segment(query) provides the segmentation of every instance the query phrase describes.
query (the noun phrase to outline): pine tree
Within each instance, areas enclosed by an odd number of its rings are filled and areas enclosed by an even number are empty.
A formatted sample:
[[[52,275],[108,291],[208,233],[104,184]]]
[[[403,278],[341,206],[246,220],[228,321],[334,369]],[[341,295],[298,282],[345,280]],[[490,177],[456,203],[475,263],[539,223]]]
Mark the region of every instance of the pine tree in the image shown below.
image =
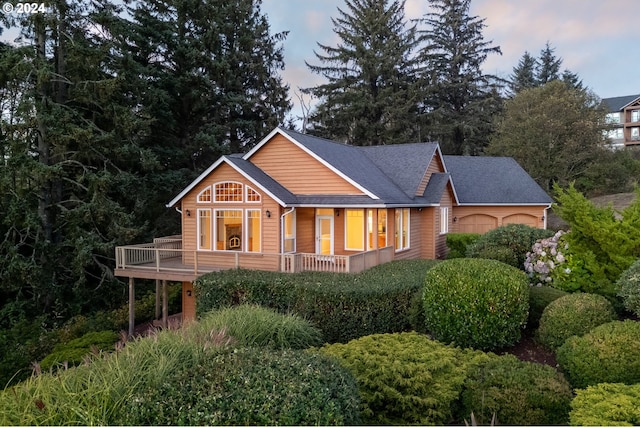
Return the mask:
[[[500,48],[483,39],[484,19],[469,16],[470,0],[428,0],[434,12],[426,14],[421,21],[429,27],[421,33],[421,39],[425,45],[420,56],[424,86],[423,112],[426,116],[428,133],[433,138],[439,141],[444,152],[450,154],[480,154],[492,129],[492,118],[500,108],[501,100],[499,94],[500,83],[496,77],[484,74],[480,68],[490,54],[501,54]]]
[[[555,48],[552,48],[549,42],[547,42],[544,49],[540,53],[538,64],[537,75],[538,85],[543,85],[551,81],[558,80],[560,77],[560,69],[563,59],[555,57]]]
[[[510,77],[509,87],[514,95],[524,89],[532,88],[538,86],[538,82],[536,74],[537,60],[527,52],[525,52],[519,61],[517,66],[513,68],[513,73]]]
[[[337,47],[317,44],[324,53],[315,53],[316,57],[323,65],[307,65],[311,71],[326,77],[328,83],[304,90],[321,100],[311,115],[312,132],[318,135],[342,141],[355,145],[371,145],[410,142],[414,142],[416,137],[415,114],[416,99],[415,92],[414,62],[410,55],[416,44],[415,27],[407,28],[404,13],[404,1],[374,0],[346,0],[346,10],[338,9],[338,17],[332,19],[334,31],[341,40]]]

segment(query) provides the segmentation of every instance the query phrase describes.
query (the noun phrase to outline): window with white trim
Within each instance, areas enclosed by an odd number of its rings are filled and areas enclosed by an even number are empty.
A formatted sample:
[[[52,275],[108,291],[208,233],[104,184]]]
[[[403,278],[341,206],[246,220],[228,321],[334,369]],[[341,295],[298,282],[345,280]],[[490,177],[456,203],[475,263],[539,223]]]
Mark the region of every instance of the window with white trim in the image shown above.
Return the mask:
[[[215,209],[215,215],[214,229],[215,239],[215,250],[224,251],[243,251],[243,209]]]
[[[246,185],[245,187],[246,191],[246,197],[245,199],[247,203],[257,203],[261,202],[261,195],[256,191],[252,188],[250,186]]]
[[[214,184],[215,202],[231,203],[232,202],[243,202],[243,185],[237,182],[228,181]]]
[[[345,250],[364,250],[364,240],[365,224],[364,209],[345,209],[346,212],[345,217]]]
[[[246,252],[261,252],[261,210],[257,209],[246,209],[247,222],[246,220],[247,227],[246,234],[247,238],[246,245]]]
[[[211,250],[212,235],[211,234],[211,209],[197,209],[197,215],[198,221],[197,225],[198,241],[198,250]]]
[[[211,188],[212,187],[207,187],[198,194],[197,199],[197,203],[210,203],[212,200],[211,195],[212,197]]]
[[[284,214],[283,221],[283,253],[291,253],[296,251],[296,211],[292,210]]]
[[[448,233],[449,217],[449,208],[447,207],[441,207],[440,210],[440,234],[444,234]]]
[[[409,248],[410,240],[410,208],[405,208],[401,209],[395,209],[395,250],[397,251],[404,250]]]
[[[387,237],[387,209],[378,209],[378,219],[377,223],[378,231],[378,240],[379,242],[378,247],[381,248],[385,247],[389,244]]]

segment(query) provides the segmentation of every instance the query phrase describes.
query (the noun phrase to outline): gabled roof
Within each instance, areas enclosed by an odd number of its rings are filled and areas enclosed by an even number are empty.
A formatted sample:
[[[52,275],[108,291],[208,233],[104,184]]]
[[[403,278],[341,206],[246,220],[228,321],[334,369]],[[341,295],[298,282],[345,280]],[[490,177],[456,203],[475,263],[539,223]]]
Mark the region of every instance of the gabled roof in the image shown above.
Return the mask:
[[[444,161],[451,176],[454,187],[458,196],[460,205],[547,205],[553,202],[547,194],[513,158],[507,157],[444,156]]]
[[[602,99],[602,103],[606,106],[609,112],[616,112],[621,111],[627,106],[640,99],[640,94],[635,95],[630,95],[617,97],[607,98]]]

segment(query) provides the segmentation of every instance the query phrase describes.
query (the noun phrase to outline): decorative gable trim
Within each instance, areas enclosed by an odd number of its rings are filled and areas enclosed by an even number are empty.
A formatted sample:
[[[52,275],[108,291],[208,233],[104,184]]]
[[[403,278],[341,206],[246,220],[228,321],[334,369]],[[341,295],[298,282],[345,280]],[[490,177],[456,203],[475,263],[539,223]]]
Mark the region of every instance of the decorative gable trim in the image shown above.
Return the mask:
[[[251,150],[242,157],[245,161],[250,161],[250,157],[266,144],[271,139],[277,134],[279,134],[326,167],[341,178],[361,191],[366,195],[375,200],[381,199],[371,191],[336,168],[330,163],[302,144],[278,127],[268,135]]]

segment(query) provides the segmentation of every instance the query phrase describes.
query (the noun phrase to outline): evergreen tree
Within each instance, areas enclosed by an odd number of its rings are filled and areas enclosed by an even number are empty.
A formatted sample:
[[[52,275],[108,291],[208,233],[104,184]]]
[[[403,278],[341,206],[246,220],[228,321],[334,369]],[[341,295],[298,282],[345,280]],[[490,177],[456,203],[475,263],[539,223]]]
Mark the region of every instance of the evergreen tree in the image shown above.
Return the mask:
[[[407,28],[404,13],[404,1],[376,0],[346,0],[347,11],[338,8],[339,17],[332,19],[334,30],[341,40],[337,47],[317,44],[324,53],[315,52],[315,56],[323,65],[307,65],[311,71],[325,77],[329,82],[306,90],[320,100],[310,119],[313,127],[310,131],[318,135],[356,145],[371,145],[410,142],[416,142],[415,108],[417,104],[415,94],[414,62],[410,55],[416,44],[415,27]]]
[[[527,52],[525,52],[519,61],[517,66],[513,68],[513,73],[510,77],[509,87],[514,95],[524,89],[532,88],[538,86],[537,75],[536,77],[537,60]]]
[[[501,100],[499,93],[500,83],[496,77],[484,74],[480,68],[490,54],[501,54],[500,48],[483,39],[484,20],[469,15],[470,0],[428,0],[434,12],[426,14],[421,21],[429,27],[420,33],[425,46],[420,55],[424,88],[423,112],[426,116],[428,132],[432,138],[439,141],[444,152],[448,154],[480,154],[492,129],[492,118],[500,108]]]
[[[121,21],[117,29],[122,55],[122,70],[141,111],[151,122],[149,133],[142,136],[141,144],[154,154],[150,161],[156,169],[146,177],[145,203],[149,208],[153,222],[153,234],[170,234],[179,231],[179,216],[164,207],[167,202],[222,154],[247,150],[275,127],[282,124],[291,104],[287,98],[288,88],[277,73],[284,68],[282,48],[277,46],[287,34],[270,34],[268,22],[260,10],[260,0],[140,0],[129,9],[133,22]]]
[[[568,69],[565,69],[562,74],[561,79],[568,87],[578,90],[583,90],[585,89],[582,81],[577,74],[572,72]]]
[[[563,59],[555,57],[555,49],[551,47],[550,43],[548,41],[540,53],[540,58],[539,56],[537,75],[538,85],[543,85],[551,81],[558,80],[560,76],[560,69]]]
[[[130,171],[141,167],[137,160],[141,154],[130,138],[139,130],[139,124],[123,96],[121,78],[108,70],[113,48],[108,38],[98,31],[101,16],[114,14],[118,11],[107,1],[77,2],[57,1],[48,3],[48,11],[27,16],[5,16],[5,25],[19,27],[26,44],[2,51],[0,67],[3,71],[2,89],[14,98],[3,106],[2,126],[3,162],[0,168],[2,191],[0,227],[0,293],[2,301],[13,305],[2,308],[15,311],[18,306],[23,314],[31,310],[62,318],[108,302],[117,288],[111,286],[114,246],[132,240],[140,231],[129,208],[134,205],[138,181]]]

